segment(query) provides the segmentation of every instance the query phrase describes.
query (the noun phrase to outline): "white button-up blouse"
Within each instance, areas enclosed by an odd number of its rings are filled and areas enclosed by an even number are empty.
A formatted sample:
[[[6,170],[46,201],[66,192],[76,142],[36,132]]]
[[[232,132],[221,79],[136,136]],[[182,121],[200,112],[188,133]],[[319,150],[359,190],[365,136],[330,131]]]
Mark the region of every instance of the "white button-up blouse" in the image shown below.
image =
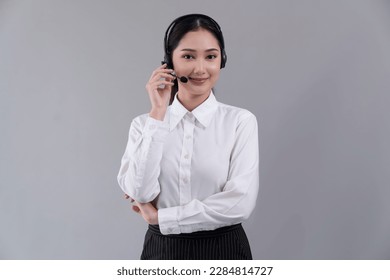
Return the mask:
[[[248,218],[255,206],[258,192],[259,174],[258,126],[255,115],[247,110],[217,102],[212,91],[208,98],[190,113],[176,97],[167,110],[164,121],[159,121],[144,114],[137,117],[131,123],[127,146],[122,159],[118,179],[119,184],[123,191],[138,202],[154,202],[158,211],[160,231],[164,234],[188,233],[203,230],[210,230],[239,223]]]

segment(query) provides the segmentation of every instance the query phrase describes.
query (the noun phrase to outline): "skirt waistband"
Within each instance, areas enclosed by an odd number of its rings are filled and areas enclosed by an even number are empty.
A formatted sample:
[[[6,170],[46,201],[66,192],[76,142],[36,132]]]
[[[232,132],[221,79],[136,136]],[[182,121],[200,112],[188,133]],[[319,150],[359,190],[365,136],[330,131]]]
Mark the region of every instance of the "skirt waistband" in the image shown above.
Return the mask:
[[[219,236],[227,233],[233,230],[237,229],[242,228],[242,224],[241,223],[233,225],[218,228],[214,230],[210,230],[200,231],[189,233],[173,234],[163,235],[160,230],[159,225],[149,225],[148,228],[152,233],[164,236],[178,237],[181,238],[209,238]]]

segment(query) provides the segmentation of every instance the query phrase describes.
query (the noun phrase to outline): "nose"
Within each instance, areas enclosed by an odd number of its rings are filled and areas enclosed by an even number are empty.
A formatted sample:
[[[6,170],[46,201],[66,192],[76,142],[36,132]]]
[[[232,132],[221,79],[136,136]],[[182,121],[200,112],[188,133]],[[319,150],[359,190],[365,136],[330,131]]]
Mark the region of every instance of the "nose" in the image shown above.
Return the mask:
[[[194,72],[195,74],[199,74],[200,75],[205,73],[205,65],[203,59],[198,59],[196,62]]]

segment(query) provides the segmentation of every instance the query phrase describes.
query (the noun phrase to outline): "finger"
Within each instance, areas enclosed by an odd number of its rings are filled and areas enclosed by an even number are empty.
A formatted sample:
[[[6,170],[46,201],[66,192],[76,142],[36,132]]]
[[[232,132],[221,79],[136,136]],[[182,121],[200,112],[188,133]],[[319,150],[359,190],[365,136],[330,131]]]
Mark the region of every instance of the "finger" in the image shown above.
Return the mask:
[[[146,88],[150,88],[157,87],[162,84],[173,84],[173,81],[170,79],[158,79],[150,81],[146,84]]]
[[[158,81],[147,85],[146,88],[149,93],[153,92],[157,94],[159,91],[160,90],[170,89],[174,84],[173,82],[165,81],[161,80],[163,81]]]
[[[157,77],[153,78],[150,80],[149,80],[147,84],[152,84],[158,82],[164,81],[173,82],[175,78],[176,77],[173,77],[169,75],[167,76],[161,77]]]
[[[160,73],[156,73],[156,76],[152,78],[154,79],[158,78],[162,79],[163,78],[172,80],[176,78],[177,77],[171,74],[173,73],[167,72],[169,73],[162,72]]]
[[[157,81],[151,84],[151,88],[154,89],[161,88],[159,87],[165,86],[173,86],[174,84],[173,82],[164,80],[159,80],[161,81]],[[166,87],[162,87],[164,88]]]
[[[134,202],[135,200],[128,195],[126,194],[124,194],[125,199],[129,199],[130,197],[130,202]]]
[[[155,69],[158,70],[163,69],[172,70],[172,69],[166,67],[168,66],[167,63],[165,63],[160,66]]]
[[[148,83],[160,80],[169,80],[171,81],[175,79],[176,77],[169,73],[157,73],[153,75],[152,75],[149,80]]]
[[[160,74],[166,74],[173,73],[173,69],[157,69],[153,71],[150,77],[150,79],[151,79],[157,75]]]
[[[152,77],[159,73],[173,73],[173,69],[162,69],[156,68],[158,69],[154,69],[151,76]]]

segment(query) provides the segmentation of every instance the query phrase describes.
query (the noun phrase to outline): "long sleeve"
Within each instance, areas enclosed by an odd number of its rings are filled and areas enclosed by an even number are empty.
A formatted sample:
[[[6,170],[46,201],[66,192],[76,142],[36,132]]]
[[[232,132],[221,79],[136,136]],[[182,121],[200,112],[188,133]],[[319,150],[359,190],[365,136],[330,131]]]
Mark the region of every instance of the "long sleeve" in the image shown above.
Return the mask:
[[[163,234],[176,234],[197,231],[206,229],[208,230],[241,222],[249,217],[255,206],[258,192],[259,178],[259,159],[258,136],[258,129],[256,117],[251,113],[239,123],[235,132],[236,136],[235,142],[230,157],[230,163],[228,179],[221,192],[216,193],[203,200],[194,199],[184,205],[159,209],[158,212],[160,229]]]
[[[144,203],[149,202],[156,198],[160,191],[160,186],[158,180],[160,172],[160,164],[163,152],[164,143],[169,132],[169,126],[164,122],[152,118],[146,115],[142,115],[134,119],[131,124],[126,149],[121,161],[121,165],[117,179],[122,190],[136,201]]]

